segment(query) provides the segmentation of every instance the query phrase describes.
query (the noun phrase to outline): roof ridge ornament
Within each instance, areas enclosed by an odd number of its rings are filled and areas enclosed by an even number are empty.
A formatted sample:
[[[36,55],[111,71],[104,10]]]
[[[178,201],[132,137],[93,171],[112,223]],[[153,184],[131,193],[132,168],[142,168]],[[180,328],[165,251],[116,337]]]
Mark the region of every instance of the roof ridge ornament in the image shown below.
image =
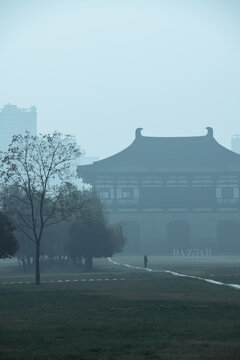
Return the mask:
[[[208,131],[206,135],[207,136],[214,138],[213,137],[213,128],[211,127],[206,127],[207,131]]]
[[[137,128],[135,131],[135,139],[140,138],[138,137],[142,137],[141,130],[142,132],[143,128]]]

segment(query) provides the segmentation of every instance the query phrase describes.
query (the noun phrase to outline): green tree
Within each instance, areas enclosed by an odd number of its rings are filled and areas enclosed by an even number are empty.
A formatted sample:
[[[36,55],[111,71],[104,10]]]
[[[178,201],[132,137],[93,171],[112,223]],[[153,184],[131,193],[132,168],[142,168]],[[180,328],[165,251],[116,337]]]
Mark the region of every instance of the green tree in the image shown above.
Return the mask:
[[[69,234],[68,233],[68,223],[67,221],[63,221],[60,223],[55,224],[50,227],[48,227],[44,233],[42,241],[41,252],[43,256],[47,256],[49,258],[52,264],[55,259],[57,259],[59,263],[64,264],[67,254],[67,247]]]
[[[64,136],[57,132],[45,135],[33,136],[26,132],[25,135],[20,135],[14,136],[7,152],[3,154],[2,163],[3,168],[2,175],[4,195],[4,206],[13,220],[17,228],[24,232],[27,237],[35,243],[35,283],[40,285],[40,269],[39,262],[41,241],[44,229],[48,226],[59,222],[67,218],[73,210],[71,202],[71,195],[73,188],[70,182],[75,176],[71,162],[82,154],[73,137],[69,135]]]
[[[1,212],[0,213],[0,258],[11,258],[16,252],[18,248],[18,244],[16,239],[13,233],[14,232],[14,228],[13,226],[6,215]]]
[[[85,198],[84,204],[81,210],[80,216],[76,216],[69,227],[69,240],[68,249],[70,257],[74,260],[77,259],[85,258],[86,270],[91,272],[93,265],[93,258],[105,257],[112,256],[114,253],[122,251],[126,240],[123,234],[122,228],[120,224],[109,225],[108,223],[106,214],[102,203],[94,190],[91,190],[82,194],[82,197]]]

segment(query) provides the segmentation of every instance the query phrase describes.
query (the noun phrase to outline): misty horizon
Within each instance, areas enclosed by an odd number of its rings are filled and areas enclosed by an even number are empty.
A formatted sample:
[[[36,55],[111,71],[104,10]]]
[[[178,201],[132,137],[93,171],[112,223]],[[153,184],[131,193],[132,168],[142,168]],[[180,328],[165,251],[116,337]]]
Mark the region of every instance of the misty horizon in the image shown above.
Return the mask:
[[[1,78],[0,109],[9,102],[21,108],[36,106],[38,113],[38,131],[46,134],[55,130],[74,135],[87,156],[107,157],[122,150],[133,141],[135,128],[142,127],[144,136],[197,136],[206,135],[205,126],[213,127],[216,140],[229,149],[231,136],[240,132],[239,122],[240,112],[238,101],[240,78],[239,66],[240,54],[239,39],[240,29],[237,15],[240,9],[240,4],[236,1],[204,1],[198,2],[185,0],[179,1],[123,1],[119,2],[101,1],[43,1],[39,3],[26,0],[9,2],[2,0],[0,4],[0,35],[1,45],[0,74]]]

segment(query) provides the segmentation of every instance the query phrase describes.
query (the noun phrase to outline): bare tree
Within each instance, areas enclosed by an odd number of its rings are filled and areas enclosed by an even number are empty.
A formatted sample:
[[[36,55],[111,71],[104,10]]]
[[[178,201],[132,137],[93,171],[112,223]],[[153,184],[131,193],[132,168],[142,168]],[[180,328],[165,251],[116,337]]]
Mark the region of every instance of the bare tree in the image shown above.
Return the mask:
[[[33,136],[26,132],[25,135],[20,135],[14,136],[7,152],[2,154],[2,182],[4,197],[3,206],[13,221],[15,226],[23,232],[29,239],[35,243],[36,250],[35,261],[36,265],[35,278],[35,283],[40,285],[40,268],[39,264],[41,239],[45,228],[50,225],[55,224],[65,219],[71,211],[71,194],[74,188],[71,181],[75,176],[72,164],[75,159],[81,156],[81,152],[73,137],[69,135],[64,136],[57,132],[45,135]]]

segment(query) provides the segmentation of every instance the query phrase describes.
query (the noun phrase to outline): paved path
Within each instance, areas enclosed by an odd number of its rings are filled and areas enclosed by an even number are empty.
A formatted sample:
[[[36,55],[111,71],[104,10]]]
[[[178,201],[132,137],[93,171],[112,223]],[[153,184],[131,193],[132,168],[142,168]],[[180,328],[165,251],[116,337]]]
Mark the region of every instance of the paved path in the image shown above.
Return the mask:
[[[216,285],[221,285],[231,287],[237,290],[240,290],[240,285],[238,284],[232,284],[224,283],[210,279],[189,275],[184,274],[175,272],[168,270],[155,270],[150,268],[146,268],[134,266],[127,264],[122,264],[112,260],[111,258],[108,258],[108,261],[115,265],[124,266],[130,268],[141,270],[144,270],[150,272],[160,272],[172,274],[174,276],[192,278],[190,279],[195,279],[203,281]]]

